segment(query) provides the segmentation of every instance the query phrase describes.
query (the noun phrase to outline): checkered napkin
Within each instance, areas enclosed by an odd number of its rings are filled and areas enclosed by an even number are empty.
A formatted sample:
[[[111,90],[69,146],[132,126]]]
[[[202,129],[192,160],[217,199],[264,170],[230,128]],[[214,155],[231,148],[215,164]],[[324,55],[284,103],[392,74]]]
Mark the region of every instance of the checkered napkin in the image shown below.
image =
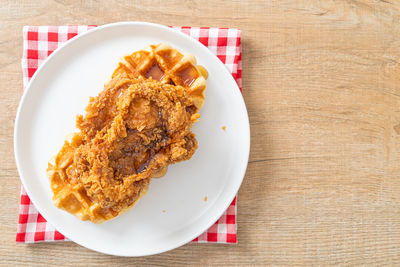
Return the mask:
[[[90,26],[25,26],[23,29],[23,52],[22,65],[24,86],[25,88],[37,69],[52,52],[68,40],[79,34],[83,33],[97,26],[92,25]],[[186,34],[197,40],[210,49],[226,66],[236,80],[241,91],[241,31],[237,29],[201,27],[171,27]],[[31,243],[45,241],[68,241],[68,239],[56,230],[36,209],[23,187],[21,189],[21,202],[19,208],[19,218],[16,241],[19,242]],[[236,197],[218,221],[205,232],[191,242],[206,243],[210,242],[223,243],[237,243],[236,228],[236,216],[237,212]]]

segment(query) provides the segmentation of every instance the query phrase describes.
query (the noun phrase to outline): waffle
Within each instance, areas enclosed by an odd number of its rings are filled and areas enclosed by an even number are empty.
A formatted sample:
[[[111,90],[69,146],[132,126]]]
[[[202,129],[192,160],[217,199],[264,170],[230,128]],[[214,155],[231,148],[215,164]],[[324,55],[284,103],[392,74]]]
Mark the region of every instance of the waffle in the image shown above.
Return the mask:
[[[206,70],[201,66],[197,65],[195,57],[191,54],[181,52],[164,43],[156,45],[151,45],[146,47],[142,50],[134,52],[130,55],[125,56],[119,61],[118,66],[115,70],[112,76],[123,75],[134,78],[140,77],[145,78],[150,78],[150,77],[163,83],[182,86],[189,92],[197,111],[203,106],[205,97],[204,94],[206,87],[206,81],[208,74]]]
[[[77,127],[81,130],[69,136],[55,158],[49,162],[47,172],[53,193],[53,203],[58,207],[67,211],[83,220],[89,220],[95,223],[100,223],[113,218],[129,210],[146,192],[151,179],[163,176],[167,170],[167,165],[190,159],[197,147],[197,142],[194,135],[190,129],[194,122],[199,118],[199,114],[192,108],[194,104],[186,88],[163,83],[152,79],[130,78],[125,75],[119,74],[114,76],[97,97],[91,98],[85,116],[77,116]]]

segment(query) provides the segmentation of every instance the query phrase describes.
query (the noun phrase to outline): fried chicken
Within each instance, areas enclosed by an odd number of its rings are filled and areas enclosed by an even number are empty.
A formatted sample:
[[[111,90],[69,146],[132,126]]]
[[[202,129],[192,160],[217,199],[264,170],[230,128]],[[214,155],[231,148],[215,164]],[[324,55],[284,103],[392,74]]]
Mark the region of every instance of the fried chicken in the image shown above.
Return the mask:
[[[56,158],[54,163],[49,163],[48,172],[54,194],[53,200],[57,206],[63,208],[84,220],[90,220],[94,222],[100,222],[114,217],[130,208],[146,191],[151,178],[163,175],[168,165],[191,158],[197,147],[197,142],[195,136],[191,131],[192,124],[200,117],[186,90],[182,87],[163,83],[149,79],[133,79],[117,76],[111,80],[97,97],[91,98],[85,114],[77,117],[77,126],[80,131],[74,134],[70,141],[66,141]]]

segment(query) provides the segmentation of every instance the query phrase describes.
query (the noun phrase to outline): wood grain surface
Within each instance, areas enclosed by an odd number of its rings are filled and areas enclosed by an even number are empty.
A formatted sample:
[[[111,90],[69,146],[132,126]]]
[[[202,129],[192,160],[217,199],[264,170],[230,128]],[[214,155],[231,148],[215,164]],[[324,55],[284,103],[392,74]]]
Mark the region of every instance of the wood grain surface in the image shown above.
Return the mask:
[[[162,266],[167,265],[235,265],[239,266],[258,265],[373,265],[400,265],[400,22],[400,2],[395,0],[377,1],[355,0],[339,1],[183,1],[77,1],[73,0],[15,1],[0,0],[0,203],[0,264],[6,266],[16,265],[49,266],[125,266],[129,264]],[[22,26],[28,25],[101,24],[129,20],[141,20],[170,25],[237,27],[243,29],[243,92],[251,123],[251,153],[247,173],[239,193],[238,218],[238,245],[202,244],[190,244],[160,255],[137,258],[122,258],[104,255],[86,249],[71,242],[34,244],[30,245],[15,243],[20,184],[13,154],[13,128],[17,106],[22,93],[22,77],[20,61],[22,54]]]

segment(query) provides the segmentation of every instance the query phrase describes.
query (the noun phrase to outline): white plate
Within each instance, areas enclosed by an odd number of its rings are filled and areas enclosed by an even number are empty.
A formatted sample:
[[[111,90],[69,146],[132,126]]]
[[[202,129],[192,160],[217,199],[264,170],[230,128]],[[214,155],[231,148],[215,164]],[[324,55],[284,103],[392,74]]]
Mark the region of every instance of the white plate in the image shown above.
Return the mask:
[[[250,139],[247,111],[241,94],[237,85],[225,66],[203,45],[180,32],[161,25],[139,22],[125,22],[101,26],[76,37],[54,52],[36,72],[22,98],[16,117],[14,142],[16,162],[22,182],[29,196],[44,218],[63,234],[73,241],[90,249],[109,254],[125,256],[140,256],[160,253],[180,246],[195,238],[211,226],[231,203],[240,186],[244,176],[248,160]],[[51,200],[52,194],[48,178],[45,173],[49,159],[59,151],[67,134],[75,131],[75,115],[83,113],[90,96],[96,96],[110,76],[119,58],[123,55],[160,42],[165,42],[181,50],[194,54],[199,64],[204,66],[209,72],[205,104],[201,112],[201,119],[193,128],[198,140],[199,147],[191,160],[173,165],[162,179],[153,179],[147,193],[131,211],[117,218],[99,225],[81,221],[72,215],[55,207]],[[226,126],[226,131],[222,131],[221,126]],[[209,201],[203,201],[206,195]]]

